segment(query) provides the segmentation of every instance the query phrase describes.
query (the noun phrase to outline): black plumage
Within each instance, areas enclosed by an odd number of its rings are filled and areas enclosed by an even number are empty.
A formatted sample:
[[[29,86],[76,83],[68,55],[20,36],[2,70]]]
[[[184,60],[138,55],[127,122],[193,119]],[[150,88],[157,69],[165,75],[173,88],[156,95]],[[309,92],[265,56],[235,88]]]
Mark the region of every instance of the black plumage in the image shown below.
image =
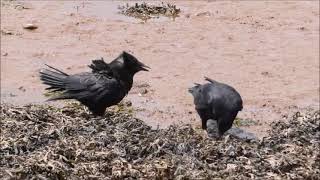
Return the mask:
[[[193,95],[194,99],[195,108],[199,115],[202,121],[202,129],[207,129],[207,121],[210,119],[217,121],[218,127],[218,132],[220,137],[228,130],[232,127],[233,122],[239,111],[241,111],[243,107],[242,104],[242,99],[239,93],[232,87],[226,84],[218,82],[209,78],[205,77],[205,81],[206,80],[210,82],[202,85],[200,84],[195,84],[195,87],[189,88],[189,92]]]
[[[63,93],[58,96],[50,98],[49,100],[74,99],[80,101],[83,105],[87,106],[92,113],[99,116],[103,115],[107,107],[118,104],[127,94],[131,89],[133,82],[133,78],[136,73],[140,71],[147,71],[149,67],[140,62],[132,55],[126,52],[122,52],[117,58],[108,64],[102,58],[98,60],[93,60],[91,65],[89,66],[93,72],[87,72],[71,75],[69,75],[53,67],[46,65],[50,68],[40,71],[40,78],[45,84],[50,86],[46,89],[54,92],[59,91]]]

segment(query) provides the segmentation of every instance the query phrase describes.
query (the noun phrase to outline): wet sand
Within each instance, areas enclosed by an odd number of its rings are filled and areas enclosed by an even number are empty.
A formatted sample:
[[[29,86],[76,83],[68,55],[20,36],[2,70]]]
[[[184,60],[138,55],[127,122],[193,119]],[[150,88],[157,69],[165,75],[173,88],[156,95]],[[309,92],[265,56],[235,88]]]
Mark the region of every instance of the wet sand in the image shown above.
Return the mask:
[[[134,80],[134,87],[125,99],[132,101],[137,117],[154,126],[165,127],[173,123],[195,123],[200,125],[200,120],[194,110],[192,98],[186,89],[196,82],[204,82],[203,77],[207,76],[235,87],[243,97],[244,109],[239,113],[238,118],[255,120],[256,125],[246,128],[262,137],[268,128],[271,121],[283,119],[295,111],[305,108],[319,108],[319,3],[315,1],[291,1],[287,2],[249,1],[238,2],[226,1],[176,1],[175,3],[182,11],[179,18],[173,20],[165,18],[144,22],[117,14],[117,6],[126,2],[114,1],[103,2],[99,1],[81,2],[63,1],[26,1],[19,3],[26,8],[17,7],[17,2],[7,3],[1,7],[1,31],[14,33],[11,35],[1,34],[1,102],[10,102],[14,104],[45,103],[44,88],[38,77],[38,72],[47,63],[70,74],[89,70],[87,66],[92,59],[103,57],[109,62],[124,50],[131,52],[141,61],[152,67],[152,71],[139,73]],[[23,30],[22,25],[27,23],[35,23],[39,28],[33,31]]]

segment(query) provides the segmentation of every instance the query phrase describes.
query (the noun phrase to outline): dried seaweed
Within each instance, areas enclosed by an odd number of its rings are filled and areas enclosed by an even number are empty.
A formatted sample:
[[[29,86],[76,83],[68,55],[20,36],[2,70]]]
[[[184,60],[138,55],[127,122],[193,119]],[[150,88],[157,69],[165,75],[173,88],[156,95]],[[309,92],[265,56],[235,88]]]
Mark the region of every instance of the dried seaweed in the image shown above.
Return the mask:
[[[90,116],[82,106],[69,105],[61,109],[45,105],[30,105],[22,107],[16,107],[2,103],[1,112],[0,176],[4,179],[133,179],[141,178],[146,179],[244,179],[252,178],[257,179],[316,179],[320,177],[320,157],[319,153],[320,127],[319,123],[320,112],[298,113],[288,122],[279,121],[273,124],[269,136],[257,142],[250,142],[226,136],[221,140],[217,141],[204,137],[202,132],[194,129],[191,125],[170,126],[166,129],[153,129],[142,121],[134,118],[123,108],[117,111],[108,111],[104,117],[96,118]]]
[[[175,18],[179,16],[180,10],[181,9],[177,9],[175,5],[169,4],[164,4],[162,1],[161,5],[150,5],[146,3],[140,3],[142,4],[136,3],[134,4],[136,5],[130,6],[129,6],[128,2],[125,6],[121,6],[119,7],[120,11],[120,13],[125,15],[128,16],[144,20],[147,20],[153,18],[158,18],[161,16],[170,17]]]

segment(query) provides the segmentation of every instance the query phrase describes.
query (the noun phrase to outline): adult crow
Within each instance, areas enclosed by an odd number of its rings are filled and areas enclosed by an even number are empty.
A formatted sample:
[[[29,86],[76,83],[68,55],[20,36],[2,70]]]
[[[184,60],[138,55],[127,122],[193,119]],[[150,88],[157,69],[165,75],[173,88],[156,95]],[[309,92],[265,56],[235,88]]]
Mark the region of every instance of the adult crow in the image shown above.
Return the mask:
[[[140,62],[132,55],[124,51],[114,60],[108,64],[103,59],[93,60],[91,65],[88,66],[92,69],[92,72],[87,72],[71,75],[69,75],[51,66],[47,65],[50,69],[45,69],[40,71],[40,78],[45,84],[50,86],[45,90],[51,90],[51,92],[62,92],[62,94],[58,96],[50,98],[48,101],[66,99],[75,99],[79,101],[84,105],[88,107],[91,112],[96,116],[101,116],[104,114],[107,107],[118,104],[127,94],[131,88],[133,83],[133,78],[136,73],[140,71],[147,71],[149,67]]]
[[[195,87],[189,88],[189,92],[193,95],[194,99],[195,108],[199,115],[202,121],[202,129],[207,130],[208,134],[210,134],[208,130],[213,131],[211,126],[207,128],[207,123],[213,126],[214,121],[217,125],[217,132],[220,137],[228,130],[231,128],[234,120],[237,115],[238,111],[241,111],[243,107],[242,104],[242,100],[240,94],[232,87],[228,85],[218,82],[207,77],[204,79],[210,82],[202,85],[195,83]],[[211,121],[210,122],[207,120],[214,120],[213,122]]]

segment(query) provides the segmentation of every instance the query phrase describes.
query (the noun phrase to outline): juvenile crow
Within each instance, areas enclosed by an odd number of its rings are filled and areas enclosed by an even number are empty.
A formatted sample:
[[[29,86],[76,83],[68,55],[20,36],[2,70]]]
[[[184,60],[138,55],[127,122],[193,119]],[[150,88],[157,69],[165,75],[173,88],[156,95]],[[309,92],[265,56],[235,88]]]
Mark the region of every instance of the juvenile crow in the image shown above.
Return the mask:
[[[99,60],[93,60],[91,65],[88,66],[92,69],[92,72],[87,72],[71,75],[69,75],[51,66],[47,65],[50,69],[45,69],[40,72],[40,78],[44,84],[49,85],[49,87],[45,89],[54,92],[58,91],[63,93],[56,97],[50,98],[49,101],[53,100],[70,99],[75,99],[79,101],[84,105],[88,107],[91,112],[96,116],[102,116],[105,112],[106,108],[110,106],[115,105],[121,101],[127,94],[131,88],[133,83],[133,78],[136,73],[140,71],[147,71],[149,67],[140,62],[132,55],[126,52],[122,52],[115,60],[108,64],[104,62],[103,57]]]
[[[202,129],[207,130],[209,134],[207,127],[207,121],[210,119],[217,121],[218,135],[222,136],[225,132],[231,128],[234,120],[237,115],[238,111],[242,111],[242,100],[240,95],[235,89],[230,86],[216,81],[206,77],[204,79],[210,82],[202,85],[196,83],[194,87],[189,88],[189,92],[193,95],[194,99],[195,108],[199,115],[202,121]],[[212,131],[210,126],[209,130]]]

